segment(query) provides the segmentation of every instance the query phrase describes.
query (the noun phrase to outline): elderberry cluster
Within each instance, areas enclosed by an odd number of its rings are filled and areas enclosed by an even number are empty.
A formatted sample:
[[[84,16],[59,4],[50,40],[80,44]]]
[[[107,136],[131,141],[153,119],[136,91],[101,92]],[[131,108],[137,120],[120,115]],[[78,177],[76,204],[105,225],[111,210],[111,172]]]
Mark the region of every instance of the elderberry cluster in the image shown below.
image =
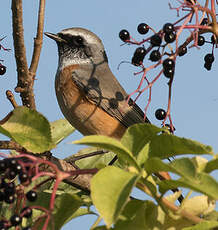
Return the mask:
[[[33,190],[28,191],[26,194],[23,194],[23,190],[22,187],[29,185],[31,182],[31,178],[34,176],[32,168],[28,164],[28,160],[15,158],[6,158],[0,161],[0,204],[3,210],[5,208],[10,208],[13,214],[14,207],[12,206],[17,204],[19,198],[19,202],[22,203],[21,200],[26,200],[30,202],[36,201],[37,197],[37,193]],[[21,225],[23,218],[30,218],[32,215],[32,210],[30,207],[23,205],[21,209],[16,211],[16,214],[12,215],[9,220],[2,216],[0,218],[0,230],[3,230],[20,225]],[[30,230],[31,228],[30,226],[26,226],[21,229],[24,230]],[[25,164],[22,163],[25,162]]]
[[[132,59],[132,64],[138,66],[142,65],[144,59],[146,55],[150,52],[149,60],[153,62],[157,62],[161,60],[162,56],[161,51],[160,53],[160,49],[163,39],[166,43],[161,47],[165,47],[167,44],[172,43],[176,40],[176,33],[173,24],[169,23],[165,23],[161,32],[153,34],[149,39],[150,45],[150,47],[146,50],[144,46],[140,47],[137,48],[134,53]],[[164,75],[168,78],[169,78],[173,77],[175,65],[171,65],[169,68],[169,65],[164,65]],[[137,30],[141,35],[145,35],[149,32],[150,28],[146,23],[142,23],[138,25]],[[129,42],[131,43],[130,39],[131,39],[129,32],[124,29],[120,31],[119,36],[121,40],[128,43]],[[185,54],[184,50],[181,50],[180,55],[181,56]],[[152,48],[157,47],[156,50]]]

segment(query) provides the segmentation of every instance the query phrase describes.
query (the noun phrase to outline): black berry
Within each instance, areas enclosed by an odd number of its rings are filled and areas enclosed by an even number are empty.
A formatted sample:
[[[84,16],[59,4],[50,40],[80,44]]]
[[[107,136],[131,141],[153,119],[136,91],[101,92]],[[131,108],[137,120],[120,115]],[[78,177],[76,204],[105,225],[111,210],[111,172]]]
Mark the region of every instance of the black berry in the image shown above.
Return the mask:
[[[213,63],[209,63],[205,62],[204,64],[204,68],[206,68],[209,72],[211,70],[212,64]]]
[[[19,178],[21,184],[27,182],[29,178],[27,173],[22,172],[20,173],[18,178]]]
[[[12,226],[16,226],[20,224],[22,220],[22,218],[18,215],[13,215],[12,217],[11,215],[10,221]]]
[[[175,66],[175,61],[169,58],[168,58],[164,60],[163,63],[163,68],[166,69],[173,69]]]
[[[208,18],[204,18],[201,23],[201,25],[208,25],[208,21],[209,23]]]
[[[200,35],[199,37],[198,35],[198,44],[199,46],[203,46],[205,43],[205,38],[204,37]]]
[[[0,178],[0,189],[4,188],[6,183],[4,179],[5,178]]]
[[[30,190],[30,191],[26,193],[26,197],[28,200],[28,201],[32,202],[36,201],[37,197],[37,193],[34,191]]]
[[[5,195],[5,197],[4,201],[9,204],[12,204],[15,200],[15,196],[13,195]]]
[[[168,33],[168,34],[172,32],[174,32],[174,28],[173,24],[169,23],[166,23],[163,27],[163,31],[164,33]]]
[[[174,75],[174,69],[164,69],[163,72],[164,76],[168,78],[172,78]]]
[[[187,52],[187,47],[179,47],[178,54],[178,56],[184,56]]]
[[[197,2],[195,1],[197,0],[186,0],[186,2],[192,4]],[[192,3],[192,2],[193,2],[194,3]]]
[[[160,50],[153,50],[150,54],[150,58],[149,59],[153,62],[159,61],[161,57],[161,55],[159,51]]]
[[[120,31],[119,36],[121,40],[125,42],[125,41],[130,40],[130,35],[128,31],[124,29]]]
[[[21,212],[23,216],[23,217],[30,218],[32,215],[32,209],[28,207],[24,207]]]
[[[145,34],[149,31],[149,27],[146,23],[142,23],[138,25],[137,30],[140,34]]]
[[[6,67],[4,65],[0,65],[0,75],[4,75],[6,72]]]
[[[165,126],[170,133],[172,133],[176,130],[174,126],[172,127],[171,128],[170,124],[165,124]]]
[[[165,119],[166,115],[166,111],[162,109],[158,109],[155,111],[155,115],[156,119],[161,120]]]
[[[211,38],[212,45],[213,44],[217,43],[216,42],[215,37],[215,35],[212,35]]]
[[[176,39],[176,33],[174,32],[170,32],[172,33],[167,33],[164,35],[164,39],[166,42],[167,43],[171,43],[175,41]]]
[[[5,171],[7,167],[6,168],[6,164],[4,160],[1,160],[0,163],[0,173]]]
[[[214,61],[214,55],[210,53],[207,53],[209,54],[205,55],[204,60],[206,63],[211,63],[211,65]]]
[[[150,41],[152,46],[160,46],[162,42],[162,41],[161,37],[157,34],[155,34],[151,37]]]
[[[141,65],[143,61],[146,54],[146,51],[144,47],[138,47],[135,51],[132,58],[132,64],[137,66]]]
[[[14,182],[10,182],[12,183],[7,183],[5,184],[4,193],[8,195],[14,195],[15,193],[15,186]]]
[[[10,170],[7,175],[7,178],[11,180],[13,180],[16,176],[17,174],[18,173],[13,170]]]

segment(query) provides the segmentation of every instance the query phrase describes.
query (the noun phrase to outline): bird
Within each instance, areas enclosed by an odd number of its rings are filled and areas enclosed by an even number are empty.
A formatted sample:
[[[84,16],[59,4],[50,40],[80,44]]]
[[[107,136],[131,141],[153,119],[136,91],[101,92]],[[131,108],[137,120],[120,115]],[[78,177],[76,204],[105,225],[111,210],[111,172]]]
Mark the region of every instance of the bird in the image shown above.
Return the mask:
[[[46,36],[56,41],[58,49],[58,54],[59,58],[57,71],[55,79],[55,87],[58,104],[64,116],[69,122],[75,128],[84,135],[105,135],[120,140],[127,128],[134,124],[141,123],[150,123],[148,118],[145,119],[144,113],[136,103],[131,99],[127,101],[128,95],[110,69],[108,63],[108,59],[102,42],[99,37],[92,32],[83,28],[76,27],[65,29],[56,34],[45,31]],[[170,179],[170,175],[166,172],[159,172],[159,178],[164,179]]]
[[[56,34],[46,32],[45,35],[57,42],[59,58],[58,67],[55,80],[55,86],[58,103],[65,118],[79,131],[84,135],[94,135],[92,134],[104,135],[120,139],[124,133],[127,127],[137,123],[149,122],[149,119],[144,120],[144,113],[136,103],[131,100],[127,103],[128,95],[110,69],[108,63],[108,59],[103,44],[99,37],[87,29],[81,28],[68,28]]]

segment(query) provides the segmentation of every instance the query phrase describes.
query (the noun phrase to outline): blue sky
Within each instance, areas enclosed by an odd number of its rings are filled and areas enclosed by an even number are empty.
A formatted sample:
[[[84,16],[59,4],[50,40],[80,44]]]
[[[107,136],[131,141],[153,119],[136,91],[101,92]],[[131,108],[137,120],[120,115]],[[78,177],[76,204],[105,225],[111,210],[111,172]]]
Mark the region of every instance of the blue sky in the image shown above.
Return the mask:
[[[45,31],[56,33],[63,29],[71,27],[84,27],[96,33],[103,41],[109,60],[110,67],[125,89],[130,93],[136,88],[141,78],[132,75],[139,69],[129,64],[123,64],[118,71],[117,67],[121,61],[130,61],[136,46],[119,46],[123,43],[118,38],[119,31],[124,28],[128,30],[134,38],[139,40],[144,37],[139,35],[136,30],[138,23],[145,22],[158,31],[166,22],[172,22],[177,21],[176,12],[168,9],[168,0],[161,0],[146,1],[142,0],[134,1],[130,0],[122,1],[117,1],[113,0],[109,1],[96,0],[88,1],[83,0],[77,1],[53,1],[49,0],[46,5],[45,26]],[[218,149],[218,143],[217,136],[218,124],[217,120],[218,116],[218,77],[217,72],[218,68],[217,55],[217,50],[215,50],[215,60],[211,71],[208,71],[203,68],[204,63],[203,59],[205,55],[211,51],[211,46],[207,44],[200,49],[193,48],[183,57],[178,59],[176,66],[176,71],[175,80],[173,85],[172,116],[174,124],[176,128],[176,135],[191,138],[212,146],[217,153]],[[56,44],[45,36],[43,45],[41,57],[35,83],[35,90],[37,110],[44,114],[51,121],[52,121],[63,117],[58,106],[55,95],[54,86],[54,79],[57,67],[57,51]],[[4,59],[4,63],[7,67],[7,73],[0,78],[0,102],[1,106],[0,119],[2,119],[12,108],[5,96],[6,89],[14,90],[17,82],[12,38],[10,1],[1,1],[0,16],[1,23],[0,32],[0,37],[8,36],[2,43],[5,47],[13,49],[11,52],[6,52],[0,51],[0,59]],[[28,60],[30,62],[33,46],[33,39],[35,35],[38,1],[33,1],[29,0],[24,2],[24,26],[25,38]],[[150,120],[155,124],[159,126],[160,122],[155,119],[154,114],[157,108],[166,108],[167,104],[168,91],[166,78],[161,77],[152,89],[152,101],[147,114]],[[64,141],[54,152],[59,157],[65,157],[77,152],[79,147],[69,143],[82,137],[77,131]],[[94,220],[94,218],[83,217],[74,221],[63,229],[65,230],[74,228],[87,229]],[[147,98],[145,93],[138,101],[141,108],[145,108]],[[170,0],[172,4],[177,5],[177,0]],[[144,64],[151,64],[147,57]],[[17,103],[21,103],[18,95],[16,95]],[[151,72],[148,76],[154,77],[155,72]],[[205,38],[210,40],[210,35]]]

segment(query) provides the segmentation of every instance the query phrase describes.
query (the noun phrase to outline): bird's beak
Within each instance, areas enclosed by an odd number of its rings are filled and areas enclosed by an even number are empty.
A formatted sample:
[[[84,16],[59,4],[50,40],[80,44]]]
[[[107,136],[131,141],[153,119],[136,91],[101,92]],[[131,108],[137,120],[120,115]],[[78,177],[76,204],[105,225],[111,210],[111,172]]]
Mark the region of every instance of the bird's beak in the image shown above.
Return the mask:
[[[50,38],[56,41],[57,42],[62,42],[66,43],[66,41],[60,37],[59,38],[58,34],[48,33],[50,32],[45,32],[44,34]]]

